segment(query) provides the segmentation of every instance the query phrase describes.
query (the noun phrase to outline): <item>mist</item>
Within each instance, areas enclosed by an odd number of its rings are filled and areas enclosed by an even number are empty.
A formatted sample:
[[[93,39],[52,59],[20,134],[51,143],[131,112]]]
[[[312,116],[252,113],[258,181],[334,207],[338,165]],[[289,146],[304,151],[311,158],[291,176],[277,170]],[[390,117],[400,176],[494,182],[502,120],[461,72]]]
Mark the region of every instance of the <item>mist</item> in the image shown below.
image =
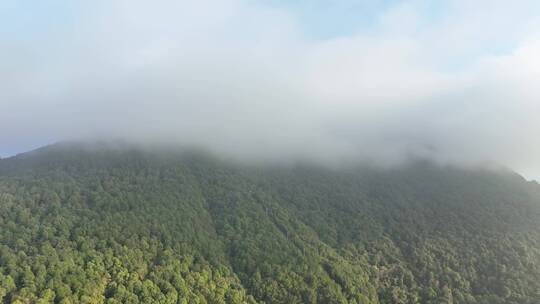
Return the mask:
[[[412,156],[459,164],[495,163],[510,167],[532,178],[540,178],[540,141],[536,138],[540,127],[540,36],[539,2],[535,1],[512,3],[501,1],[449,1],[435,9],[421,0],[384,3],[376,1],[339,1],[340,11],[318,15],[310,23],[293,7],[277,1],[247,1],[233,0],[211,1],[98,1],[85,3],[57,2],[46,4],[0,0],[0,108],[0,152],[5,156],[44,144],[63,140],[120,138],[146,144],[174,144],[200,146],[220,154],[245,159],[277,160],[303,158],[323,162],[359,160],[391,165]],[[354,10],[359,21],[344,31],[321,35],[316,27],[335,27],[341,23],[341,13]],[[311,3],[315,11],[324,7],[325,1]]]

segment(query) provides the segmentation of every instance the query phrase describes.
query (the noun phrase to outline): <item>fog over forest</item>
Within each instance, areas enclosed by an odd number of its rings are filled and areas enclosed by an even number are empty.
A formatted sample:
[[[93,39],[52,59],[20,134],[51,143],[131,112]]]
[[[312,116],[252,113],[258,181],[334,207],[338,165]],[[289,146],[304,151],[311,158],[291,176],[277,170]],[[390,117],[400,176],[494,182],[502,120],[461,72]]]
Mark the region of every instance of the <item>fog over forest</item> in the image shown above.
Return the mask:
[[[275,160],[304,158],[324,162],[360,159],[389,165],[411,157],[425,157],[458,164],[497,163],[514,169],[530,178],[540,178],[540,142],[537,138],[539,128],[540,32],[539,3],[535,1],[506,2],[453,0],[438,4],[422,1],[348,1],[287,4],[281,1],[204,0],[200,1],[100,1],[37,3],[0,0],[0,82],[0,156],[5,157],[47,144],[65,140],[120,138],[137,143],[194,145],[237,158]]]
[[[463,0],[133,0],[55,1],[0,0],[0,304],[104,304],[135,303],[187,304],[540,304],[540,0]]]

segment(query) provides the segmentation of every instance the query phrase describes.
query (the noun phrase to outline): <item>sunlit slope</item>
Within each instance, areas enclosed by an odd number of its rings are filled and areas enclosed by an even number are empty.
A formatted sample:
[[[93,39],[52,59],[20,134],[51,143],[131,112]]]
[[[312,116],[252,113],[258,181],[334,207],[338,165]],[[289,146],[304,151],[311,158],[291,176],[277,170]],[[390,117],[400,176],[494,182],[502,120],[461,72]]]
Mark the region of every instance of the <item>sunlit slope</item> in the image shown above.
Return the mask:
[[[164,151],[153,153],[122,146],[82,146],[75,144],[59,144],[0,161],[0,298],[7,303],[248,303],[540,303],[540,187],[511,172],[441,167],[425,162],[413,162],[398,168],[381,170],[362,166],[338,170],[309,165],[273,167],[235,164],[193,152]]]

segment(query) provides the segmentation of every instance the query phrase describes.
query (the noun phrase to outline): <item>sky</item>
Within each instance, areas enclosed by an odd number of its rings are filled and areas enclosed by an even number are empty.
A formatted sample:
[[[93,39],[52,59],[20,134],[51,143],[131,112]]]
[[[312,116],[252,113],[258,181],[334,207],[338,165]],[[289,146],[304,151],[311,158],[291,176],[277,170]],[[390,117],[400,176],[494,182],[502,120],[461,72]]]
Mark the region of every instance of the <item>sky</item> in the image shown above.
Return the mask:
[[[139,0],[52,1],[0,0],[0,156],[5,157],[57,141],[90,138],[120,138],[134,141],[204,146],[216,152],[244,159],[283,159],[303,157],[326,162],[357,159],[385,164],[397,163],[409,157],[424,157],[443,162],[462,164],[496,163],[516,170],[529,178],[540,179],[540,66],[540,1],[460,0],[434,1],[362,0],[312,1],[256,0],[143,1]]]

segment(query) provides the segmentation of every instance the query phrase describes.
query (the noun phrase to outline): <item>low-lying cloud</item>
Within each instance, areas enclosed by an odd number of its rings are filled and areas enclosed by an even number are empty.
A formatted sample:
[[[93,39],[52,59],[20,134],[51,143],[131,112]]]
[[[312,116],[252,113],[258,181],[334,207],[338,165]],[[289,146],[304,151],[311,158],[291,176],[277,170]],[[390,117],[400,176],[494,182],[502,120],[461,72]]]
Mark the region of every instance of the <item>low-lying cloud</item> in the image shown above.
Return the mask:
[[[534,177],[540,177],[540,141],[536,137],[540,127],[540,47],[538,5],[535,0],[510,3],[503,1],[449,1],[441,8],[426,7],[425,1],[406,1],[382,7],[369,25],[358,26],[354,33],[319,38],[309,33],[294,9],[269,2],[230,0],[166,1],[98,1],[60,5],[44,10],[22,9],[13,1],[0,2],[0,6],[21,18],[0,21],[3,27],[14,27],[0,32],[0,141],[7,150],[33,143],[83,138],[123,138],[136,141],[195,144],[238,157],[279,159],[289,157],[307,157],[320,160],[367,159],[386,163],[417,155],[445,161],[473,163],[491,161],[515,168]],[[331,19],[320,22],[340,22]]]

